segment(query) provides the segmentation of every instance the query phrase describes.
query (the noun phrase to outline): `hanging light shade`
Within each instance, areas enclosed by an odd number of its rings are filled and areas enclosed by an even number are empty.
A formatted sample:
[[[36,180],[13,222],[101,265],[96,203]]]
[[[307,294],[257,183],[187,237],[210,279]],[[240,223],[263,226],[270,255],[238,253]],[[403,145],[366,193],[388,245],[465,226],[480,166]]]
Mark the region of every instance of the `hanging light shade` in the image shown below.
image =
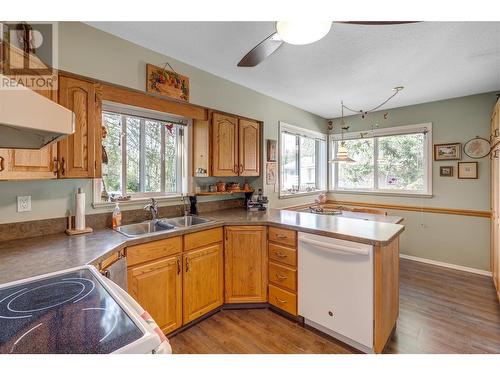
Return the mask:
[[[344,143],[343,135],[345,130],[348,130],[349,127],[342,127],[341,140],[341,141],[337,149],[336,155],[333,159],[328,162],[331,163],[339,163],[337,162],[350,163],[355,162],[355,160],[349,157],[347,149],[345,146],[345,141]],[[343,122],[343,117],[342,120]]]

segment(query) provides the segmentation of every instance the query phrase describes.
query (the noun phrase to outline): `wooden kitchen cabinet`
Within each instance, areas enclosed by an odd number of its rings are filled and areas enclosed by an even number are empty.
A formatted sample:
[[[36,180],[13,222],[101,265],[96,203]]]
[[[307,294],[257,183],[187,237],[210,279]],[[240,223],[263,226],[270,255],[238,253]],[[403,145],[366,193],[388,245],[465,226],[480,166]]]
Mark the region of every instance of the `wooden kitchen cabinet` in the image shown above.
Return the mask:
[[[88,178],[99,177],[100,166],[97,165],[101,163],[99,156],[100,152],[101,131],[100,124],[100,107],[101,109],[100,97],[96,91],[96,83],[72,77],[60,76],[59,83],[59,104],[73,111],[75,115],[75,133],[60,141],[58,145],[59,173],[59,178]]]
[[[225,232],[225,303],[258,303],[267,301],[267,259],[266,232],[267,228],[263,226],[227,226]]]
[[[240,176],[260,176],[260,124],[255,121],[240,119],[238,127],[238,135],[239,143],[238,141],[239,157],[239,167],[238,171]]]
[[[500,163],[499,159],[500,155],[500,143],[497,138],[500,125],[500,100],[498,100],[494,108],[491,119],[491,132],[493,141],[493,145],[490,156],[492,161],[491,162],[491,209],[492,213],[491,222],[491,239],[490,243],[491,249],[491,255],[490,260],[493,279],[496,289],[498,298],[500,302],[500,197]]]
[[[259,176],[261,160],[261,122],[242,118],[232,115],[215,112],[209,112],[209,120],[197,120],[193,121],[192,144],[193,176],[199,177],[212,176],[220,177],[229,176]]]
[[[164,333],[169,333],[182,326],[182,265],[181,254],[131,267],[128,270],[128,292],[152,317]]]
[[[212,116],[212,176],[238,176],[238,121],[237,117],[222,114],[214,112]]]
[[[223,281],[224,277],[223,272],[223,248],[222,243],[214,243],[183,254],[183,324],[186,324],[200,317],[223,304]]]
[[[57,142],[44,147],[40,150],[18,149],[0,149],[0,180],[23,180],[46,179],[53,179],[57,178]],[[46,97],[57,102],[57,90],[38,90],[37,93]]]

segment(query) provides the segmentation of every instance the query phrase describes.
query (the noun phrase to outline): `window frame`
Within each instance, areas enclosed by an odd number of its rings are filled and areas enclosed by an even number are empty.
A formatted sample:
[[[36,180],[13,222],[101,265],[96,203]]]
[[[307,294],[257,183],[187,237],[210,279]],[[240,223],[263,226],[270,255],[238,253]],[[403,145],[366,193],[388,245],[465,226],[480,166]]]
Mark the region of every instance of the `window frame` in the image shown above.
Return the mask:
[[[384,128],[367,131],[359,131],[344,133],[344,140],[349,140],[365,138],[374,138],[373,152],[374,168],[374,189],[368,189],[338,188],[338,168],[336,168],[336,163],[330,163],[328,170],[329,178],[329,192],[337,193],[360,194],[390,195],[395,196],[433,197],[433,171],[432,122],[425,123]],[[418,191],[398,189],[382,189],[378,188],[378,138],[388,136],[404,135],[424,133],[426,137],[424,144],[424,163],[426,164],[424,168],[424,182],[425,190]],[[330,133],[328,137],[328,144],[329,160],[331,160],[335,154],[338,143],[342,138],[341,134],[335,133]]]
[[[120,203],[144,201],[153,198],[163,199],[174,198],[178,198],[186,194],[188,181],[187,181],[189,161],[188,145],[189,127],[192,123],[189,119],[171,114],[153,110],[145,109],[128,105],[104,101],[102,108],[102,112],[113,113],[119,115],[123,141],[121,144],[121,163],[120,182],[122,195],[131,195],[130,201],[124,201]],[[141,126],[139,151],[142,155],[145,149],[145,144],[146,138],[143,131],[147,120],[172,123],[176,125],[175,128],[177,140],[176,147],[176,192],[165,192],[164,166],[162,169],[161,176],[161,191],[157,192],[149,192],[127,193],[126,188],[127,151],[126,132],[126,117],[136,117],[140,118],[140,128]],[[112,202],[104,202],[100,200],[100,187],[102,178],[99,178],[94,185],[94,206],[98,206],[110,204],[115,204]],[[145,166],[146,160],[141,155],[140,160],[140,164],[144,164],[140,170],[140,174],[139,181],[142,186],[145,182]],[[165,161],[164,153],[165,151],[165,128],[162,126],[161,137],[162,166]]]
[[[283,199],[306,195],[314,195],[322,192],[326,192],[328,188],[327,168],[326,168],[328,149],[328,135],[326,134],[311,130],[305,129],[280,121],[279,123],[278,136],[278,181],[279,199]],[[296,167],[299,185],[300,187],[300,171],[301,167],[300,162],[300,137],[312,138],[317,142],[324,141],[324,151],[322,156],[320,147],[315,147],[316,156],[315,173],[316,186],[318,186],[322,183],[324,187],[313,191],[299,191],[290,193],[282,191],[282,134],[287,133],[296,136],[297,148],[296,152],[297,158],[297,167]],[[321,182],[321,175],[325,176],[325,180]]]

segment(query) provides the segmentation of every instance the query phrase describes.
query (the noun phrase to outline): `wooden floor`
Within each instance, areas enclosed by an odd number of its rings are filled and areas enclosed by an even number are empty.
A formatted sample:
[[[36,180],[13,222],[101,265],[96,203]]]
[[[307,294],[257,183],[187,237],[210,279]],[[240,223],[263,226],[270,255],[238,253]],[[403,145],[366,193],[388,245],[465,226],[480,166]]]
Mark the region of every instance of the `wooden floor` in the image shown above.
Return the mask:
[[[395,334],[385,350],[386,353],[500,353],[500,307],[493,287],[491,278],[419,263],[407,260],[401,260],[400,301],[400,314]],[[188,329],[174,336],[170,340],[174,353],[239,353],[243,354],[276,353],[348,353],[356,351],[336,341],[313,332],[267,309],[253,310],[224,310]]]

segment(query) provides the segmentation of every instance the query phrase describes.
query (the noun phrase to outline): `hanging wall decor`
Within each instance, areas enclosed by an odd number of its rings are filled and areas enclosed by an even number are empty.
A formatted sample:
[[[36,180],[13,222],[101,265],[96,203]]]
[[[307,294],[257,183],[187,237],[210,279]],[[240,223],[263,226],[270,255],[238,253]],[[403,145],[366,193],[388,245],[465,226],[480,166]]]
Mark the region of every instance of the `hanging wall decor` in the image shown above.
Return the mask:
[[[490,153],[490,142],[484,138],[476,137],[466,142],[463,148],[465,154],[469,157],[474,159],[478,159],[482,158],[486,156]]]
[[[269,185],[275,185],[277,180],[277,163],[275,162],[267,162],[266,165],[266,184]]]
[[[175,99],[181,100],[189,103],[189,78],[174,71],[170,64],[166,63],[163,68],[151,64],[147,64],[147,75],[146,79],[147,83],[147,92],[155,93]],[[167,70],[167,66],[172,70]]]
[[[434,161],[449,160],[461,160],[461,143],[450,143],[446,144],[434,144]]]
[[[477,179],[478,177],[478,162],[459,162],[458,165],[458,178],[461,179]]]

